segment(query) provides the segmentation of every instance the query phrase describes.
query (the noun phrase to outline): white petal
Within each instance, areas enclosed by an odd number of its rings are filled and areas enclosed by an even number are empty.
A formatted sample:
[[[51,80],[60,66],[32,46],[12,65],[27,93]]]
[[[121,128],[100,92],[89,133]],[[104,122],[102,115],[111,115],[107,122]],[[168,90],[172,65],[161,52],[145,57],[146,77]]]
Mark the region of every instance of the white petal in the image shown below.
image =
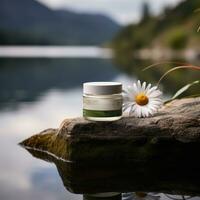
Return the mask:
[[[163,102],[156,102],[152,105],[160,107],[163,105]]]
[[[125,111],[133,105],[133,103],[129,103],[131,102],[127,103],[123,103],[123,113]]]
[[[138,80],[137,83],[137,87],[139,92],[140,92],[142,88],[140,80]]]
[[[136,109],[136,106],[134,105],[132,105],[129,112],[130,117],[132,114],[133,116]]]
[[[127,95],[128,94],[127,90],[124,90],[123,88],[122,93],[123,95]]]
[[[151,116],[155,113],[151,110],[148,110],[150,116],[151,114]]]
[[[147,91],[147,93],[145,94],[150,95],[153,91],[157,90],[157,86],[155,86],[151,88]]]
[[[147,91],[151,88],[151,84],[147,84],[149,85],[147,86],[145,91],[147,94]]]
[[[144,105],[142,108],[142,116],[144,117],[148,117],[148,111],[146,107]]]
[[[146,117],[149,117],[151,114],[149,110],[147,110],[146,113]]]
[[[132,105],[131,109],[133,110],[131,111],[135,111],[136,109],[136,104]]]
[[[141,117],[146,117],[146,112],[143,108],[142,106],[141,108]]]
[[[128,94],[132,94],[133,92],[133,87],[129,85],[128,84],[127,89]]]
[[[127,89],[126,91],[125,89],[124,95],[124,99],[130,98],[129,99],[129,101],[133,101],[134,99],[134,95],[135,97],[136,93],[133,87],[132,86],[128,86]]]
[[[150,105],[162,105],[163,104],[162,100],[158,99],[150,99],[149,102]]]
[[[154,97],[150,98],[149,96],[149,102],[158,101],[158,102],[162,102],[164,101],[160,98],[158,97]]]
[[[139,117],[137,116],[138,110],[138,105],[136,104],[133,109],[131,113],[131,116]]]
[[[151,115],[151,109],[150,111],[149,106],[143,106],[142,110],[143,108],[143,111],[144,115],[145,113],[145,117],[147,117]]]
[[[155,110],[157,110],[162,106],[158,105],[154,105],[156,104],[150,106],[150,110],[151,108]]]
[[[149,111],[154,111],[152,112],[157,111],[157,108],[152,106],[150,108],[149,106]]]
[[[148,104],[147,106],[142,106],[145,108],[145,112],[147,117],[151,116],[155,113],[157,112],[158,108],[158,107],[152,104]]]
[[[142,91],[145,92],[146,86],[146,82],[143,82],[142,87]]]
[[[162,92],[158,91],[160,90],[156,90],[154,91],[149,94],[149,98],[151,98],[158,97],[162,95]]]
[[[136,84],[134,82],[133,86],[134,94],[135,95],[139,92]]]
[[[146,110],[147,116],[146,114],[147,117],[152,116],[152,111],[148,108],[146,108]]]
[[[159,111],[158,110],[161,106],[156,105],[152,105],[147,109],[155,111]]]
[[[137,114],[139,118],[142,117],[142,110],[141,106],[138,106],[137,109]]]

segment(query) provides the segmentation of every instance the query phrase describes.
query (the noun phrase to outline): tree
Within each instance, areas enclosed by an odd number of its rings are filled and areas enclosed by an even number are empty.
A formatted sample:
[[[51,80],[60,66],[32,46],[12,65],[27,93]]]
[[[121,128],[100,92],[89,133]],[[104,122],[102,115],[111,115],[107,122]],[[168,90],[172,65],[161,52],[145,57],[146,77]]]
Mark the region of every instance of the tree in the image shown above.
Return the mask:
[[[142,7],[142,15],[141,20],[142,22],[147,21],[150,17],[151,15],[149,5],[147,2],[143,2]]]

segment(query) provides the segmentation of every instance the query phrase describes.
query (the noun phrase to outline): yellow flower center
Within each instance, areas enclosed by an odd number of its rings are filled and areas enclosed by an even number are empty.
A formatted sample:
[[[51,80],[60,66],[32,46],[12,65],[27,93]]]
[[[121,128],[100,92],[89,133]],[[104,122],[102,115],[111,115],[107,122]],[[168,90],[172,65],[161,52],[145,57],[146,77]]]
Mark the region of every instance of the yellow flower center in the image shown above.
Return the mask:
[[[148,104],[149,100],[147,96],[143,93],[139,93],[139,94],[135,96],[135,100],[137,104],[143,106],[147,104]]]

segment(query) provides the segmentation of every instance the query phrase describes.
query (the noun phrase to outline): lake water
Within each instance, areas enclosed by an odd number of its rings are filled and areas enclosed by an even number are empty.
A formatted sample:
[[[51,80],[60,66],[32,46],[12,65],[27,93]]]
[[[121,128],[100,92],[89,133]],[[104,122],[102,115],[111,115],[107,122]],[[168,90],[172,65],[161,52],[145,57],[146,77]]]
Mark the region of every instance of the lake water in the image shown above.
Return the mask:
[[[52,165],[34,158],[17,144],[24,139],[49,127],[57,128],[64,118],[71,117],[81,116],[82,112],[81,108],[82,104],[82,83],[88,81],[98,81],[125,80],[124,75],[120,74],[118,70],[112,65],[111,60],[98,59],[94,58],[90,59],[85,58],[51,59],[2,59],[0,61],[0,116],[1,132],[0,145],[1,149],[0,154],[0,200],[9,200],[13,199],[17,200],[54,199],[83,199],[78,195],[74,195],[66,191],[58,175],[56,168]]]
[[[1,128],[0,143],[0,200],[33,200],[37,199],[50,200],[78,200],[83,198],[82,195],[73,194],[66,190],[54,165],[32,157],[29,153],[19,146],[18,143],[26,138],[47,128],[57,128],[63,119],[70,117],[82,116],[82,83],[88,81],[120,81],[127,84],[133,80],[126,76],[115,67],[110,59],[97,58],[97,56],[90,57],[80,58],[76,57],[70,58],[8,58],[0,58],[0,124]],[[163,194],[159,194],[159,199],[170,199]],[[123,199],[137,199],[137,197],[128,195]],[[151,196],[147,199],[152,199]]]

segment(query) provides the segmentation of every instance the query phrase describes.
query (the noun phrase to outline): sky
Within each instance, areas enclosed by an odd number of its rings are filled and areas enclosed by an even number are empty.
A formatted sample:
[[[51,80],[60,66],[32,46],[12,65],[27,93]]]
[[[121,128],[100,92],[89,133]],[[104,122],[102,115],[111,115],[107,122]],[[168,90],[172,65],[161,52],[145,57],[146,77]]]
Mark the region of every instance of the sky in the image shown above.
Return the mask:
[[[74,10],[78,12],[97,13],[104,14],[109,16],[116,21],[121,24],[126,24],[136,22],[140,19],[141,11],[141,7],[143,3],[143,2],[147,2],[149,5],[151,9],[152,13],[156,14],[160,13],[165,6],[174,6],[174,5],[183,0],[36,0],[46,5],[51,8],[56,9],[62,9],[64,8]]]

